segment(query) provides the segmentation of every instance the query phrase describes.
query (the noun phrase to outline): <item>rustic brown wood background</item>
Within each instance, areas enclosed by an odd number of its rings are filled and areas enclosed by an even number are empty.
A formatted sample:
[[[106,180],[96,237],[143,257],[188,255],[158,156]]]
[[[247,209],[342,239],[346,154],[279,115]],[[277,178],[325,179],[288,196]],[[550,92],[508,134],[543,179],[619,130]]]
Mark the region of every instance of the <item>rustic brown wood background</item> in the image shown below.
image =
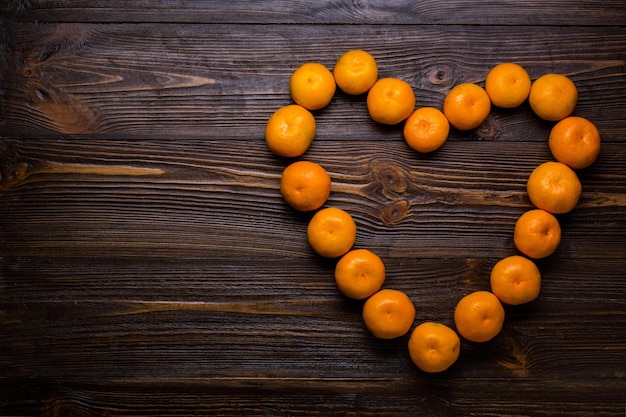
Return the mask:
[[[0,416],[305,415],[578,416],[624,416],[626,412],[626,6],[625,1],[396,1],[6,0],[1,2],[0,49]],[[544,280],[540,299],[523,307],[507,308],[505,328],[495,340],[482,344],[463,342],[460,360],[443,374],[427,375],[411,364],[405,338],[386,342],[372,338],[361,323],[359,302],[347,301],[334,287],[332,262],[315,256],[306,243],[305,230],[309,215],[297,214],[283,203],[278,190],[279,175],[289,161],[275,157],[264,147],[264,123],[275,109],[290,102],[287,77],[301,63],[317,60],[331,68],[339,55],[350,48],[368,49],[378,60],[381,76],[403,77],[416,89],[418,105],[441,106],[445,93],[458,82],[483,83],[487,71],[498,62],[515,61],[525,66],[533,79],[549,71],[567,74],[576,84],[581,96],[575,113],[596,122],[604,141],[598,163],[579,173],[585,192],[574,212],[559,217],[564,233],[558,252],[539,263]],[[364,101],[338,92],[328,108],[317,112],[318,137],[303,158],[322,163],[333,177],[333,192],[328,204],[348,210],[358,222],[357,246],[377,251],[388,267],[387,286],[406,291],[416,303],[419,321],[436,320],[452,325],[452,311],[459,298],[472,290],[487,289],[489,270],[498,259],[516,253],[511,236],[515,219],[531,206],[525,193],[525,179],[536,165],[551,158],[546,141],[551,124],[537,120],[527,104],[513,111],[494,109],[484,125],[472,132],[453,131],[444,147],[433,155],[419,156],[404,144],[400,127],[380,127],[368,119]]]

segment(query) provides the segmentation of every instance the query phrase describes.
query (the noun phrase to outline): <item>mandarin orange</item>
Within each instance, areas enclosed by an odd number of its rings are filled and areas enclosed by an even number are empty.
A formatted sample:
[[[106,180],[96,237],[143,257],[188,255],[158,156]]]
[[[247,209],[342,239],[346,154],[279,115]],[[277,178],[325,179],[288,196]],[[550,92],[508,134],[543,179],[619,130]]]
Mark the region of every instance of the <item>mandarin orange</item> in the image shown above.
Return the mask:
[[[414,321],[416,312],[414,304],[404,292],[392,289],[382,289],[371,296],[367,299],[363,307],[363,319],[365,324],[368,329],[375,337],[383,339],[393,339],[405,335],[410,329]]]
[[[476,128],[484,122],[489,114],[491,107],[491,102],[487,93],[483,88],[476,84],[470,83],[464,83],[455,86],[449,92],[444,99],[443,108],[443,112],[453,127],[460,130],[468,130]]]
[[[514,63],[501,63],[492,68],[487,75],[485,82],[485,89],[493,104],[498,107],[505,108],[512,108],[517,107],[523,103],[527,98],[530,92],[531,86],[531,80],[528,74],[524,68],[518,64]]]
[[[554,214],[562,214],[567,213],[575,208],[582,193],[582,185],[576,173],[563,162],[548,161],[537,166],[530,175],[527,181],[527,192],[530,200],[536,207],[547,211]]]
[[[409,353],[412,360],[415,365],[424,372],[433,373],[441,372],[447,369],[455,363],[459,356],[460,352],[460,339],[456,332],[444,324],[433,322],[426,322],[417,326],[412,332],[409,339],[408,346]]]
[[[340,56],[336,62],[334,67],[333,72],[337,86],[347,94],[356,95],[364,94],[375,84],[378,78],[378,68],[375,58],[367,52],[362,50],[349,50]]]
[[[317,110],[327,106],[333,98],[336,88],[336,84],[333,74],[324,65],[314,62],[310,62],[302,65],[293,72],[290,78],[289,86],[291,96],[296,103],[310,110]]]
[[[490,340],[496,336],[502,330],[505,315],[505,311],[499,300],[493,293],[486,291],[476,291],[461,298],[456,307],[454,313],[454,320],[457,331],[466,339],[473,342],[485,342]]]
[[[492,269],[490,276],[490,280],[491,290],[503,303],[511,305],[520,305],[532,301],[538,297],[540,291],[541,279],[541,275],[539,270],[535,263],[527,258],[517,255],[513,255],[502,259],[496,263]]]
[[[534,259],[540,259],[549,256],[555,252],[559,245],[561,240],[561,228],[559,223],[555,216],[545,210],[539,209],[532,209],[522,214],[516,222],[514,229],[514,243],[517,249],[524,254]]]
[[[438,109],[431,107],[422,107],[414,111],[405,122],[403,133],[405,140],[410,147],[418,152],[427,153],[432,152],[440,148],[447,140],[450,128],[449,122],[445,115]]]
[[[566,164],[573,169],[581,169],[586,168],[595,162],[600,153],[601,145],[601,141],[600,134],[596,126],[589,120],[581,117],[571,116],[563,119],[556,124],[551,130],[549,137],[549,147],[556,160]]]
[[[309,222],[307,229],[307,239],[313,250],[323,257],[332,258],[336,258],[345,254],[351,249],[356,240],[356,224],[350,214],[343,210],[335,207],[327,207],[316,212]]]
[[[298,161],[291,164],[284,169],[281,177],[280,186],[280,191],[285,201],[293,208],[300,211],[310,211],[318,209],[325,203],[329,196],[331,191],[331,180],[330,176],[322,166],[316,163],[308,161]]]
[[[545,120],[552,121],[558,121],[570,115],[574,111],[578,97],[577,89],[574,83],[565,75],[552,73],[543,75],[533,82],[528,98],[530,106],[537,116]]]
[[[266,144],[271,151],[276,154],[283,157],[296,157],[304,154],[311,144],[316,134],[316,125],[314,116],[306,109],[300,105],[292,104],[277,109],[270,117],[267,122],[265,130],[265,136]]]
[[[416,101],[415,95],[412,88],[406,81],[395,78],[384,78],[377,81],[369,91],[367,97],[367,106],[370,117],[375,121],[382,124],[393,125],[397,124],[408,118],[414,109]]]
[[[385,266],[381,258],[374,253],[366,249],[354,249],[343,255],[336,265],[335,270],[335,281],[339,290],[347,297],[360,300],[369,297],[381,288],[385,280]]]

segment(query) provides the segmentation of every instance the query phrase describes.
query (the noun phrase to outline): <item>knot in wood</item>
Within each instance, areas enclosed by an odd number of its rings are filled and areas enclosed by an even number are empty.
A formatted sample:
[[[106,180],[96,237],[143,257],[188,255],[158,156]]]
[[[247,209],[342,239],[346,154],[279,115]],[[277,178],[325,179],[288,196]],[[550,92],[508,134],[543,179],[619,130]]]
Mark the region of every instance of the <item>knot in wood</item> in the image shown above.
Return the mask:
[[[36,168],[31,163],[24,160],[25,158],[21,154],[18,143],[12,140],[8,140],[0,145],[0,191],[9,191],[10,189],[18,187],[23,184]]]
[[[399,222],[406,217],[408,210],[408,205],[407,201],[403,200],[399,200],[390,204],[383,208],[381,215],[381,219],[384,224],[389,226],[395,224]]]
[[[400,167],[391,162],[379,161],[372,164],[372,172],[376,180],[382,187],[383,195],[387,196],[397,194],[401,194],[405,193],[408,187],[408,183],[405,171]]]
[[[441,86],[446,86],[451,84],[453,79],[453,69],[447,66],[439,65],[432,68],[429,72],[428,80],[434,85]]]
[[[47,87],[35,80],[30,80],[27,84],[31,102],[37,105],[38,110],[42,115],[46,117],[49,127],[65,134],[89,134],[95,132],[98,120],[96,114],[86,103],[82,102],[75,97],[58,92],[51,87]]]
[[[13,165],[3,166],[0,175],[0,189],[5,191],[9,189],[20,185],[23,181],[28,175],[29,165],[24,162],[20,162]]]

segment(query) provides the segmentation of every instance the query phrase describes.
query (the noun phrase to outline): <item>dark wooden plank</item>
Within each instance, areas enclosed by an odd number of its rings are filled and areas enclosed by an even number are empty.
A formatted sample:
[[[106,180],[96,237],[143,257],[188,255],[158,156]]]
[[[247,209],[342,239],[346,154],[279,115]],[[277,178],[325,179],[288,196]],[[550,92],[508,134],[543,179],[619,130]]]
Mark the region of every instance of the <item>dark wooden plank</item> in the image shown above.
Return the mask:
[[[6,258],[3,268],[4,284],[1,323],[4,330],[1,365],[5,377],[42,376],[53,378],[87,377],[96,371],[99,377],[229,377],[290,378],[364,378],[377,376],[410,380],[416,375],[406,353],[406,338],[390,341],[374,340],[364,327],[360,315],[361,303],[348,301],[334,287],[331,266],[314,257],[298,259],[260,254],[254,259],[241,258],[236,268],[229,258],[98,258]],[[505,328],[497,338],[486,344],[463,343],[461,359],[446,375],[456,378],[604,378],[611,382],[624,375],[624,334],[614,330],[626,325],[624,290],[620,260],[597,262],[564,258],[553,258],[540,264],[545,280],[540,298],[528,306],[508,308]],[[452,312],[457,299],[470,291],[488,288],[488,272],[498,258],[398,259],[387,255],[388,274],[387,287],[402,289],[416,302],[418,321],[435,320],[452,325]],[[579,270],[592,271],[581,277]]]
[[[5,226],[6,240],[12,243],[4,249],[6,255],[120,255],[195,254],[200,256],[208,250],[287,254],[294,257],[311,255],[302,233],[309,215],[297,215],[282,202],[278,188],[280,173],[287,163],[272,156],[261,139],[250,142],[221,140],[187,144],[173,140],[132,142],[102,141],[39,141],[7,141],[3,154],[7,163],[3,177],[4,194],[0,216],[14,220]],[[355,147],[352,141],[317,142],[305,157],[323,164],[332,176],[334,191],[327,204],[340,206],[350,211],[360,227],[357,243],[396,256],[481,256],[486,252],[502,257],[512,251],[512,228],[520,214],[532,207],[525,193],[525,183],[533,168],[551,157],[545,143],[449,142],[435,156],[421,157],[399,138],[395,141],[365,142]],[[559,217],[565,230],[561,256],[591,258],[621,257],[626,247],[626,233],[614,225],[625,224],[624,209],[626,203],[624,146],[608,143],[597,165],[579,174],[586,190],[576,211]]]
[[[204,415],[289,416],[295,415],[342,416],[352,413],[365,416],[430,415],[482,415],[515,416],[523,415],[580,417],[585,416],[620,416],[623,412],[622,393],[625,387],[623,381],[607,387],[602,380],[586,380],[577,385],[550,379],[540,386],[533,381],[514,381],[515,392],[503,393],[490,381],[471,380],[466,382],[433,378],[411,383],[389,379],[357,380],[278,379],[268,383],[259,384],[252,378],[231,379],[208,378],[204,379],[181,379],[174,382],[155,379],[120,379],[92,381],[73,380],[63,383],[46,380],[38,381],[37,397],[46,401],[32,401],[27,394],[33,391],[32,380],[23,380],[12,386],[5,387],[25,406],[16,410],[27,410],[33,415],[92,415],[125,416],[174,415],[181,416]],[[577,402],[562,403],[560,399],[571,394],[579,394]],[[477,397],[482,398],[480,402],[473,401]],[[302,395],[303,390],[312,395]]]
[[[389,379],[359,380],[277,379],[269,383],[260,384],[252,378],[230,379],[206,378],[202,379],[181,379],[176,381],[153,379],[120,379],[91,381],[73,380],[63,383],[46,380],[38,381],[37,397],[46,401],[32,401],[27,394],[33,391],[32,380],[23,380],[12,386],[5,387],[25,406],[15,410],[27,410],[33,415],[92,415],[125,416],[174,415],[178,416],[207,415],[285,416],[300,415],[323,416],[342,416],[355,413],[360,416],[433,415],[495,415],[507,417],[521,415],[578,417],[587,416],[602,417],[623,415],[623,380],[608,386],[601,380],[581,381],[578,385],[551,379],[540,385],[533,381],[513,381],[515,392],[503,392],[490,381],[463,381],[429,378],[420,382],[408,382]],[[578,401],[563,403],[560,399],[573,394],[579,395]],[[312,393],[303,396],[302,391]]]
[[[268,0],[255,1],[237,0],[222,2],[195,0],[144,0],[138,1],[108,0],[105,4],[86,0],[67,0],[60,2],[53,0],[9,0],[4,6],[3,11],[22,21],[57,22],[148,22],[211,23],[255,23],[362,24],[461,24],[484,25],[502,24],[513,25],[600,25],[623,25],[626,20],[626,7],[621,0],[551,1],[539,2],[525,1],[474,1],[470,3],[461,1],[369,1],[303,0],[287,2],[279,2]]]
[[[622,93],[626,80],[624,68],[626,28],[566,27],[551,28],[539,27],[360,26],[156,25],[120,25],[76,24],[45,25],[13,24],[8,28],[7,63],[2,70],[3,87],[0,111],[3,135],[24,138],[45,135],[102,137],[115,139],[168,137],[201,139],[262,137],[264,123],[276,108],[289,103],[288,77],[297,66],[314,59],[330,67],[341,53],[350,48],[366,48],[378,59],[381,76],[394,76],[408,80],[415,88],[419,105],[441,107],[445,94],[459,82],[482,82],[490,68],[500,62],[515,61],[526,66],[533,79],[550,71],[568,74],[578,86],[580,97],[576,113],[596,122],[606,141],[625,140],[626,108]],[[363,98],[352,98],[338,92],[330,107],[316,114],[319,120],[318,136],[324,139],[351,136],[367,140],[380,137],[390,130],[377,127],[368,117]],[[453,132],[451,140],[472,138],[509,141],[544,140],[548,125],[537,120],[526,103],[516,111],[495,110],[482,127],[468,134]]]

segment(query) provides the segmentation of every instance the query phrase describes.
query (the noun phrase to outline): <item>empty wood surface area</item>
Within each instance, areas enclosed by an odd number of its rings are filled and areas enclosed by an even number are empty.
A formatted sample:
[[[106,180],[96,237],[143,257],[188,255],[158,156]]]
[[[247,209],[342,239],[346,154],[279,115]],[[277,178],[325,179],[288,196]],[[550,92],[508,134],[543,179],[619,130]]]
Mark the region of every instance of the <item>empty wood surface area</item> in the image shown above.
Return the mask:
[[[626,5],[623,1],[182,1],[6,0],[0,9],[0,416],[515,416],[625,416],[626,403]],[[520,307],[507,306],[504,330],[489,343],[463,342],[459,361],[442,374],[426,374],[413,365],[406,350],[408,336],[386,341],[371,337],[361,319],[362,303],[342,297],[334,283],[335,262],[315,255],[305,239],[310,213],[297,213],[285,204],[278,189],[282,170],[292,161],[274,156],[264,143],[265,121],[279,107],[290,103],[288,76],[300,65],[313,60],[329,67],[348,49],[366,49],[377,59],[381,77],[399,77],[411,83],[419,106],[439,107],[452,86],[466,81],[483,85],[488,70],[507,60],[523,65],[533,79],[552,71],[572,78],[580,94],[575,114],[592,120],[602,133],[602,153],[594,166],[578,172],[584,191],[576,210],[559,216],[564,238],[555,254],[537,262],[543,276],[540,298]],[[358,224],[356,247],[374,250],[387,265],[386,287],[406,291],[417,307],[416,323],[438,321],[454,327],[453,310],[460,297],[474,290],[489,290],[489,271],[500,258],[517,253],[512,239],[516,218],[532,207],[525,190],[527,176],[539,164],[552,158],[546,141],[553,123],[538,120],[527,103],[514,110],[493,109],[481,127],[467,132],[452,130],[446,144],[434,154],[419,155],[404,143],[401,126],[380,126],[369,118],[364,97],[351,97],[338,90],[328,108],[316,111],[317,137],[302,159],[321,163],[332,176],[332,194],[326,205],[346,209]]]

